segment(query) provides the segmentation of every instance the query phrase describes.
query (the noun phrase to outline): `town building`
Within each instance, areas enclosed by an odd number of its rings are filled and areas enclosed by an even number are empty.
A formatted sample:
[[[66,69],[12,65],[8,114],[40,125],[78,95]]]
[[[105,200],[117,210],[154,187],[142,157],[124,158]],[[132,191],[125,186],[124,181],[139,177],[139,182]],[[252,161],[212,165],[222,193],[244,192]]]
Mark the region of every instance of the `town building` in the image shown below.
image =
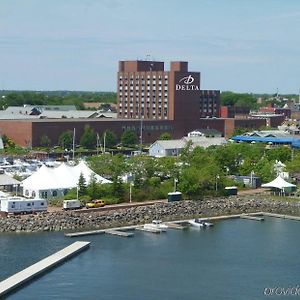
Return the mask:
[[[16,144],[25,147],[40,147],[41,137],[46,135],[53,146],[58,144],[59,135],[68,130],[77,132],[75,143],[79,144],[86,125],[88,125],[101,136],[107,129],[113,131],[119,140],[125,130],[130,130],[135,132],[141,143],[150,144],[159,139],[161,133],[169,133],[173,139],[179,139],[192,131],[200,128],[207,131],[216,130],[224,137],[230,137],[234,132],[236,128],[257,129],[268,124],[271,128],[282,119],[282,115],[266,119],[260,117],[256,118],[232,118],[226,117],[220,118],[220,90],[201,90],[200,72],[192,72],[188,70],[188,62],[174,61],[170,63],[170,70],[166,71],[164,67],[164,62],[135,60],[137,61],[120,61],[117,76],[117,112],[87,111],[58,111],[56,106],[50,109],[43,107],[20,107],[0,112],[0,135],[5,135],[12,139]]]

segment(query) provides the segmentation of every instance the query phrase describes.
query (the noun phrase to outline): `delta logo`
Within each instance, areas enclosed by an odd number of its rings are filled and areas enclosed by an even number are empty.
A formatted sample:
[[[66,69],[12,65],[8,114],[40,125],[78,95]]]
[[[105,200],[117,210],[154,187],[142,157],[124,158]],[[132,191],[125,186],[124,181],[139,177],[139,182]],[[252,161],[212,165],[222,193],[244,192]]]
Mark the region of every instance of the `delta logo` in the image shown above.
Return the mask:
[[[180,79],[179,82],[175,87],[176,91],[183,90],[181,91],[186,91],[199,90],[199,86],[194,84],[193,84],[195,80],[193,76],[191,75],[187,76],[186,76]]]

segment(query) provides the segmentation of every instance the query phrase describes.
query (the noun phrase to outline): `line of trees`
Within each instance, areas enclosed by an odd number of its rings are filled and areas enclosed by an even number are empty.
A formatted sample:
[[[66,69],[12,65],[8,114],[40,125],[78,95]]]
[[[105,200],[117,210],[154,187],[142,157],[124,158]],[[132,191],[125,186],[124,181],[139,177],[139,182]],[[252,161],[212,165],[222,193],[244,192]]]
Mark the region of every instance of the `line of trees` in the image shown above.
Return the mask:
[[[93,170],[100,175],[113,181],[113,184],[103,185],[99,185],[94,182],[90,183],[87,187],[85,196],[89,199],[103,198],[109,202],[120,202],[129,200],[129,183],[123,183],[122,179],[126,174],[132,181],[132,200],[166,199],[168,192],[174,191],[174,184],[177,185],[177,190],[181,191],[185,199],[203,199],[204,196],[211,196],[222,195],[224,191],[224,187],[230,185],[237,185],[230,175],[249,175],[252,171],[257,176],[261,177],[263,182],[267,182],[275,178],[274,164],[276,160],[280,160],[287,165],[287,171],[296,172],[300,172],[300,154],[297,150],[293,157],[292,161],[291,149],[285,146],[268,149],[262,144],[229,144],[225,146],[212,146],[206,149],[199,147],[193,149],[189,143],[179,157],[169,157],[155,158],[147,156],[134,156],[129,158],[119,154],[113,156],[108,154],[104,154],[99,156],[93,156],[88,159],[88,163]]]
[[[116,103],[117,101],[116,93],[110,92],[91,92],[57,91],[42,92],[28,91],[19,91],[6,92],[2,91],[0,99],[0,109],[5,109],[9,106],[23,106],[24,104],[33,105],[75,105],[77,109],[85,109],[83,103],[86,102],[98,102],[103,104],[112,103]]]

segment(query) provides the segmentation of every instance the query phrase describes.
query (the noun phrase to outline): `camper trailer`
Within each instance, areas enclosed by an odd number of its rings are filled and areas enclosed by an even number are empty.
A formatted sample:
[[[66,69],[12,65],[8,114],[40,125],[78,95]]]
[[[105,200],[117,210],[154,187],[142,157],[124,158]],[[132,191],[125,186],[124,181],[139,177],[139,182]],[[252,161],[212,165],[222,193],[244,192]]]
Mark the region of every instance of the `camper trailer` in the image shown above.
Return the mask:
[[[28,199],[20,197],[10,197],[6,198],[2,198],[1,201],[1,212],[10,213],[32,213],[36,212],[47,211],[47,201],[44,199]]]
[[[81,201],[74,199],[76,200],[64,200],[63,203],[63,209],[65,210],[69,210],[78,209],[82,208],[82,206],[80,202]]]

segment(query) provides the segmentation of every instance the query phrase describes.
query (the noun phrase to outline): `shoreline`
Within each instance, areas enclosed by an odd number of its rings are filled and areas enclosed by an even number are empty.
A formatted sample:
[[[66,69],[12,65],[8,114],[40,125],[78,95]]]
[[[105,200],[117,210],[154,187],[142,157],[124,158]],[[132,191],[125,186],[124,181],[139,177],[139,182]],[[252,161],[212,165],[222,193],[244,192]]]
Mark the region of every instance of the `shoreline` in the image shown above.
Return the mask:
[[[210,199],[199,201],[192,201],[194,200],[165,203],[158,203],[146,206],[140,206],[128,208],[122,208],[111,211],[97,211],[86,213],[64,212],[41,213],[34,215],[27,215],[26,217],[18,215],[4,218],[0,218],[0,233],[10,232],[21,233],[56,231],[71,232],[88,230],[107,229],[115,227],[138,225],[150,222],[154,219],[160,219],[164,221],[176,221],[184,219],[191,219],[197,217],[201,218],[237,214],[258,212],[262,211],[272,213],[300,216],[300,202],[284,201],[275,201],[266,199],[263,195],[247,195],[243,196],[235,196]]]

